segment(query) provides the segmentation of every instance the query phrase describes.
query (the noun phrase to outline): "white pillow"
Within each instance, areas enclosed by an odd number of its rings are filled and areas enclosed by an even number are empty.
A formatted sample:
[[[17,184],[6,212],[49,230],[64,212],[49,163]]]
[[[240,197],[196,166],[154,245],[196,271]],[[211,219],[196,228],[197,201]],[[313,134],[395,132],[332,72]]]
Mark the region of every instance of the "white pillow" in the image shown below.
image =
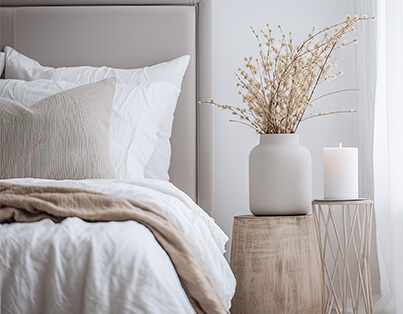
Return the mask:
[[[179,88],[181,87],[182,81],[190,59],[188,55],[180,57],[171,61],[144,68],[134,69],[118,69],[107,67],[92,67],[88,66],[55,68],[43,66],[36,61],[22,54],[10,47],[5,47],[6,59],[6,64],[5,79],[12,79],[30,80],[41,79],[48,79],[64,81],[76,84],[85,84],[98,81],[110,77],[116,77],[117,81],[117,92],[116,99],[125,98],[126,94],[118,88],[120,84],[137,84],[142,82],[157,81],[164,81],[172,84]],[[172,128],[174,113],[176,106],[177,100],[168,103],[167,109],[164,113],[158,127],[156,147],[146,165],[144,172],[146,178],[169,180],[168,170],[170,165],[171,149],[170,140]]]
[[[116,98],[113,106],[110,127],[110,151],[112,164],[119,178],[123,179],[144,178],[144,169],[157,143],[157,133],[158,125],[169,104],[176,101],[180,91],[176,86],[165,82],[148,82],[137,84],[118,84],[117,93],[124,94],[126,98]],[[77,86],[76,84],[61,81],[45,80],[22,81],[18,80],[0,80],[0,97],[14,100],[27,107],[49,96]]]
[[[2,52],[0,52],[0,77],[3,73],[5,61],[5,54]]]

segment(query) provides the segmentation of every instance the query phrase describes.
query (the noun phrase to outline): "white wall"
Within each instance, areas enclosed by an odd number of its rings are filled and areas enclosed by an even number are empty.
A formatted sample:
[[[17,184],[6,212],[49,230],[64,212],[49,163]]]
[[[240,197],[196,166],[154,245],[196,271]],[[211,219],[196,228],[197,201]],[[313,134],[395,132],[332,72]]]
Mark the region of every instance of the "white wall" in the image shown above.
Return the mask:
[[[237,93],[234,71],[243,64],[243,57],[256,55],[257,51],[256,41],[249,29],[251,25],[258,29],[262,28],[267,23],[275,27],[280,23],[284,30],[292,31],[295,43],[304,39],[314,25],[321,27],[331,25],[344,19],[346,15],[355,13],[352,0],[271,0],[213,0],[213,74],[214,82],[213,97],[218,103],[241,104],[241,99]],[[239,124],[227,122],[231,115],[217,108],[215,114],[215,220],[231,238],[233,217],[237,215],[249,213],[248,186],[248,156],[250,151],[258,142],[258,135],[248,128]],[[323,197],[322,184],[323,169],[322,150],[324,146],[335,146],[342,142],[346,146],[357,146],[357,114],[342,114],[317,118],[304,122],[298,131],[300,135],[300,142],[311,151],[313,166],[313,198]],[[317,95],[334,90],[349,88],[356,88],[355,55],[356,46],[352,45],[338,51],[338,70],[343,70],[345,74],[331,82],[323,84]],[[356,108],[357,92],[333,95],[317,102],[314,111],[319,112]],[[226,248],[230,252],[230,242]]]

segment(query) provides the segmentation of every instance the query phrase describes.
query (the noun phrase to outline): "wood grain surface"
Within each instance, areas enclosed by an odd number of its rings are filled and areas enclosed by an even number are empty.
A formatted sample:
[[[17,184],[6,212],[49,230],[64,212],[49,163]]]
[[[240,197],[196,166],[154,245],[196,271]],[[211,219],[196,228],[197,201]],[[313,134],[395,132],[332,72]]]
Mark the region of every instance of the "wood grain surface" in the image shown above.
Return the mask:
[[[313,314],[322,312],[322,278],[320,254],[312,215],[290,216],[258,216],[246,215],[235,217],[232,242],[231,266],[237,280],[237,288],[232,304],[231,313],[236,314],[241,313],[245,314],[262,313],[306,313]]]

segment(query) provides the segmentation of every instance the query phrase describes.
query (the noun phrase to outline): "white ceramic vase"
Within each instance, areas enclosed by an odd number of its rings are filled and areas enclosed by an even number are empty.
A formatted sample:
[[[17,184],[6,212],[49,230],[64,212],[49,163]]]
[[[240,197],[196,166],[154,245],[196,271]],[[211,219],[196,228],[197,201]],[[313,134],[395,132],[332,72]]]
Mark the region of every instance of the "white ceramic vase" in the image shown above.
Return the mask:
[[[250,200],[250,210],[255,215],[291,215],[306,214],[311,210],[312,192],[311,156],[309,151],[303,146],[299,144],[299,136],[296,134],[265,134],[260,136],[260,144],[253,148],[249,157],[249,178]]]

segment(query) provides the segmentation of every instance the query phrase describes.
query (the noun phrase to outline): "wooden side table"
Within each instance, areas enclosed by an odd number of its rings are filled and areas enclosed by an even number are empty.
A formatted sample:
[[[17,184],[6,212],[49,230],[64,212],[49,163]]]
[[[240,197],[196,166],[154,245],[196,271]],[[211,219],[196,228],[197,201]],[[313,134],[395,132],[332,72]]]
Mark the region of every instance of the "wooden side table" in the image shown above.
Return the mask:
[[[320,254],[312,215],[290,216],[258,216],[247,215],[234,217],[231,259],[230,264],[237,280],[237,286],[231,309],[232,314],[241,313],[245,314],[262,313],[301,314],[306,313],[313,314],[322,312],[322,275]]]

